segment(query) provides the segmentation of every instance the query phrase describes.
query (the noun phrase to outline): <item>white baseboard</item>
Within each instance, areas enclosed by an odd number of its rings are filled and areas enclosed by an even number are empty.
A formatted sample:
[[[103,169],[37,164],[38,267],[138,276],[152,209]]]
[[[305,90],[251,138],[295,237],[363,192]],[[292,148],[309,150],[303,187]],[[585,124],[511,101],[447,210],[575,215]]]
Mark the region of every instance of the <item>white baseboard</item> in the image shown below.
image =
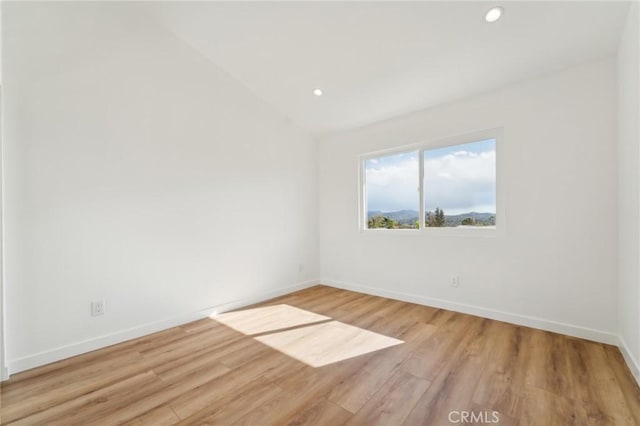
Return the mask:
[[[153,322],[71,344],[12,360],[8,360],[7,365],[9,375],[78,355],[157,332],[204,318],[213,314],[220,313],[257,303],[319,284],[320,280],[313,280],[286,287],[273,290],[254,296],[214,306],[198,311],[177,316],[167,319]]]
[[[630,370],[639,387],[640,385],[640,364],[637,359],[633,356],[626,343],[622,336],[618,336],[618,346]]]
[[[619,339],[617,335],[613,333],[544,319],[471,305],[451,301],[380,289],[349,283],[325,279],[319,281],[324,285],[367,294],[413,303],[439,308],[486,318],[553,332],[607,344],[618,345]]]

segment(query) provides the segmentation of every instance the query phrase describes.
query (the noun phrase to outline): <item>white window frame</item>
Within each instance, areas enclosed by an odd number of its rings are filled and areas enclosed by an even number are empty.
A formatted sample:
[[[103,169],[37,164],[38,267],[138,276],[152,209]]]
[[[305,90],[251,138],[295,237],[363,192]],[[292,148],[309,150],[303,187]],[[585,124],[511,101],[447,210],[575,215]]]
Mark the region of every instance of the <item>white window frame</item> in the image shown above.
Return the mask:
[[[359,230],[366,235],[413,235],[479,237],[495,237],[504,235],[506,228],[506,204],[504,188],[505,180],[504,165],[502,159],[504,155],[503,128],[495,128],[441,139],[371,152],[358,156],[359,180],[358,184],[359,202]],[[496,161],[496,226],[488,229],[483,227],[425,227],[424,222],[425,215],[424,196],[424,151],[482,141],[488,139],[495,139]],[[405,229],[367,228],[366,175],[365,160],[385,156],[406,153],[418,151],[419,165],[418,187],[419,197],[419,219],[418,229]]]

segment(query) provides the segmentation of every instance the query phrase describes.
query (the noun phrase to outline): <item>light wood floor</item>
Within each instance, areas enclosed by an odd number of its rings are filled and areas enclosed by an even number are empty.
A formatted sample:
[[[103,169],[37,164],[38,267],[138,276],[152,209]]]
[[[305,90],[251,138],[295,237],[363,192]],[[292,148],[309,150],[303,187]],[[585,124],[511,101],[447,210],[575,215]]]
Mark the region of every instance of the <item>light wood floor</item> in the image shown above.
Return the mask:
[[[15,375],[2,385],[2,424],[49,425],[129,424],[143,425],[186,424],[281,425],[286,424],[449,425],[449,412],[470,411],[492,421],[492,410],[498,411],[501,425],[640,425],[640,392],[616,347],[447,311],[320,286],[268,301],[258,306],[288,305],[328,317],[307,316],[322,325],[334,320],[405,342],[316,368],[310,366],[213,319],[206,319]],[[271,321],[282,330],[301,330],[305,324]],[[268,326],[257,336],[274,336]],[[253,327],[243,316],[239,327]],[[455,412],[451,420],[460,420]]]

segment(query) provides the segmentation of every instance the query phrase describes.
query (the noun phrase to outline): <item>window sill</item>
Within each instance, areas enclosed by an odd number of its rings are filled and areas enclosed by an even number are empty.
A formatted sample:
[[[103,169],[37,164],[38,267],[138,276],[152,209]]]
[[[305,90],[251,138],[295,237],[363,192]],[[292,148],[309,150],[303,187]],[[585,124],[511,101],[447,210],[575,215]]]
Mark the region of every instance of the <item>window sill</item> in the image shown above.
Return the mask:
[[[412,229],[360,229],[360,234],[367,236],[405,236],[430,238],[434,237],[439,238],[445,237],[464,238],[496,238],[504,235],[504,230],[501,228],[480,228],[468,227],[466,228],[434,228]]]

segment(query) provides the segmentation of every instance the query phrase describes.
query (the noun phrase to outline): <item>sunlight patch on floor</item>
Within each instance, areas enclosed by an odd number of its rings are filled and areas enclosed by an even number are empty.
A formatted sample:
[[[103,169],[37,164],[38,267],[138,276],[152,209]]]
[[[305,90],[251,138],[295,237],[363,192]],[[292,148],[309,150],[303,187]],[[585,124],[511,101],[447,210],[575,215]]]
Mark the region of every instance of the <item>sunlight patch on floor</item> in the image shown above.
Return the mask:
[[[247,335],[252,335],[284,329],[329,320],[332,318],[284,304],[269,306],[219,314],[210,317],[227,326]]]
[[[403,341],[336,321],[323,323],[255,337],[260,342],[313,367],[319,367],[375,351],[404,343]]]

